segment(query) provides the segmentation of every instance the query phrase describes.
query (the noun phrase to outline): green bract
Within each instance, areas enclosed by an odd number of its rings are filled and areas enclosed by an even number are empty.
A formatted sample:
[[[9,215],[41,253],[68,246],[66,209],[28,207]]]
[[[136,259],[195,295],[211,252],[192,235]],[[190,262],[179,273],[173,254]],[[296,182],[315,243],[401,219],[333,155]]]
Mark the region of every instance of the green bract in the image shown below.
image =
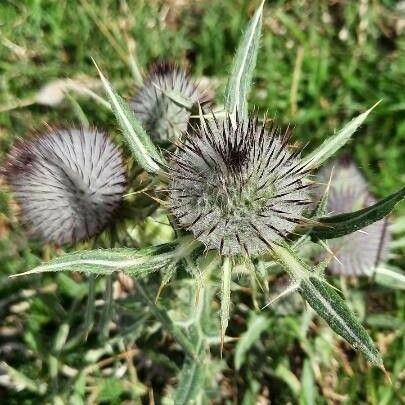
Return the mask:
[[[209,355],[211,348],[224,345],[233,339],[226,336],[226,329],[231,323],[232,291],[239,288],[237,275],[247,276],[252,284],[251,294],[253,304],[258,308],[260,286],[267,294],[268,272],[285,270],[292,281],[286,292],[297,291],[329,326],[372,364],[383,368],[382,356],[350,306],[326,279],[323,273],[328,264],[328,259],[318,264],[311,263],[311,249],[329,248],[325,240],[346,236],[382,219],[405,197],[404,188],[373,204],[351,212],[328,213],[327,206],[329,186],[320,201],[311,198],[312,172],[329,159],[350,140],[376,105],[354,118],[335,134],[327,138],[312,152],[303,153],[289,145],[289,131],[276,130],[248,111],[248,98],[259,48],[264,1],[254,14],[240,41],[231,69],[224,97],[224,110],[204,111],[204,116],[193,86],[183,80],[171,84],[164,80],[149,85],[157,85],[156,91],[148,87],[147,95],[159,96],[151,103],[159,107],[149,114],[137,105],[135,111],[119,95],[96,65],[113,113],[121,130],[133,159],[138,165],[135,171],[141,178],[141,186],[134,190],[133,196],[145,192],[154,198],[144,209],[147,213],[166,212],[171,222],[163,224],[178,236],[174,241],[146,248],[117,247],[69,253],[53,259],[24,274],[64,271],[72,271],[110,276],[116,272],[122,272],[136,279],[137,290],[146,306],[186,356],[176,391],[170,394],[172,403],[179,404],[191,403],[204,395],[204,385],[210,378],[210,367],[218,366]],[[159,294],[180,269],[182,276],[176,285],[176,294],[171,299],[174,305],[181,299],[187,308],[187,318],[174,321],[168,313],[150,298],[140,280],[159,270],[163,273]],[[259,315],[249,319],[247,335],[237,343],[235,365],[238,370],[253,343],[272,325]],[[404,275],[384,265],[377,273],[389,285],[384,275],[403,284]],[[189,286],[185,271],[194,278],[196,289],[184,299],[177,284]],[[164,151],[159,149],[151,139],[181,139]],[[112,279],[108,277],[106,301],[112,303]],[[310,368],[305,362],[303,376],[304,382],[314,377]],[[274,373],[280,376],[284,371],[280,363]],[[214,306],[216,293],[221,297],[221,305]],[[319,257],[326,257],[334,252],[324,251]],[[105,319],[104,326],[108,324],[108,304]],[[220,334],[216,315],[218,311],[220,320]],[[90,319],[92,305],[85,316]],[[137,231],[126,227],[128,233]],[[166,112],[171,117],[162,117]]]

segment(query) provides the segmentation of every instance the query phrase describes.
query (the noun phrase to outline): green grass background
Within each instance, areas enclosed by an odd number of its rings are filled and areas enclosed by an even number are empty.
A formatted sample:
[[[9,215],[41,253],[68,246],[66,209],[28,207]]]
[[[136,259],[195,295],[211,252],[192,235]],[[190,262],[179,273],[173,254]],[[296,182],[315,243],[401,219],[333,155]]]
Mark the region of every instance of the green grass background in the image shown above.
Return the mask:
[[[128,98],[136,92],[136,64],[143,72],[154,60],[170,60],[189,65],[193,76],[207,77],[210,87],[215,89],[219,104],[234,52],[243,29],[258,3],[253,1],[227,0],[196,1],[86,0],[3,0],[0,5],[0,162],[4,161],[6,154],[17,137],[24,137],[49,125],[81,124],[83,120],[108,130],[122,143],[112,114],[91,99],[72,94],[55,107],[34,103],[38,91],[52,80],[70,78],[98,79],[91,56],[124,97]],[[372,192],[380,198],[405,185],[404,58],[405,13],[403,3],[381,0],[353,2],[292,0],[288,1],[269,1],[265,6],[262,39],[250,102],[261,113],[266,112],[282,124],[292,123],[295,127],[295,139],[311,149],[353,117],[383,99],[344,151],[352,155],[369,181]],[[128,371],[122,379],[107,379],[100,371],[90,378],[70,379],[58,367],[63,363],[82,371],[89,363],[89,352],[105,349],[104,355],[115,356],[125,347],[111,345],[110,352],[92,335],[88,341],[57,352],[50,342],[55,342],[67,322],[73,330],[74,311],[84,307],[88,288],[81,280],[62,275],[9,280],[7,275],[31,268],[54,252],[28,240],[16,220],[11,196],[6,190],[1,192],[0,237],[0,355],[22,380],[29,379],[35,386],[20,391],[4,384],[0,394],[9,403],[35,403],[44,396],[48,401],[77,401],[91,397],[95,402],[118,403],[124,400],[149,403],[153,391],[158,404],[166,386],[174,386],[179,362],[165,354],[164,348],[143,337],[140,346],[143,356],[163,370],[161,379],[142,371],[140,377]],[[394,404],[403,400],[400,371],[405,363],[403,356],[404,298],[399,291],[378,288],[369,282],[348,287],[353,301],[366,321],[369,308],[374,315],[366,324],[383,352],[387,369],[394,375],[393,385],[387,385],[380,370],[368,370],[362,359],[349,350],[327,352],[334,361],[318,376],[305,385],[303,380],[305,359],[299,332],[302,314],[269,320],[273,329],[265,335],[246,364],[248,371],[233,371],[231,353],[217,376],[219,387],[215,403],[248,403],[258,396],[280,403],[351,403]],[[308,342],[322,358],[323,348],[314,335],[320,333],[339,346],[322,325],[317,323]],[[255,376],[260,356],[263,352],[269,366]],[[58,366],[48,359],[51,354],[62,359]],[[394,216],[398,217],[405,212],[404,205],[397,207]],[[235,309],[246,317],[251,313],[244,308]],[[23,290],[35,291],[32,297],[24,297]],[[74,379],[75,385],[65,386]]]

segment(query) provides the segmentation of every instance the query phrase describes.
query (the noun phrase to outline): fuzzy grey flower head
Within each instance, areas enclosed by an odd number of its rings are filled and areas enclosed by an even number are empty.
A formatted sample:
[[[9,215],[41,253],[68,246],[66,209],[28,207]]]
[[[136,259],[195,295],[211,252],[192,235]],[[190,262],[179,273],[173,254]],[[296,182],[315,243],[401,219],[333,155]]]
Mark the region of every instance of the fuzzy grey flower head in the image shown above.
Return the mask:
[[[22,219],[34,237],[46,242],[69,243],[86,239],[99,233],[112,218],[121,202],[126,182],[123,159],[119,150],[105,134],[96,130],[68,129],[64,130],[51,130],[45,134],[22,142],[11,151],[5,172],[7,180],[14,192],[21,211]]]
[[[383,261],[387,258],[390,236],[387,227],[387,219],[382,219],[358,231],[340,238],[332,239],[328,243],[338,260],[333,259],[329,265],[329,269],[332,274],[350,276],[363,276],[372,274],[379,262]],[[327,210],[332,215],[359,210],[375,203],[373,196],[369,193],[367,182],[350,158],[345,157],[336,160],[321,170],[319,174],[321,182],[327,183],[332,173],[332,177],[327,202]]]
[[[171,179],[169,201],[172,213],[181,227],[191,230],[195,237],[206,245],[207,249],[216,249],[223,255],[260,254],[276,243],[284,239],[300,222],[307,205],[311,203],[308,190],[309,184],[306,178],[308,172],[303,166],[299,157],[299,151],[292,153],[287,146],[288,134],[282,135],[276,127],[266,129],[265,125],[259,125],[257,119],[253,118],[232,123],[229,116],[223,121],[204,121],[192,135],[187,136],[174,155],[171,165]]]
[[[184,105],[183,100],[192,104],[199,102],[202,103],[207,101],[207,96],[201,93],[195,81],[191,79],[185,70],[173,64],[167,63],[162,63],[153,65],[141,88],[131,102],[131,106],[134,112],[142,124],[147,133],[156,141],[173,141],[178,139],[187,128],[190,115],[189,109]]]

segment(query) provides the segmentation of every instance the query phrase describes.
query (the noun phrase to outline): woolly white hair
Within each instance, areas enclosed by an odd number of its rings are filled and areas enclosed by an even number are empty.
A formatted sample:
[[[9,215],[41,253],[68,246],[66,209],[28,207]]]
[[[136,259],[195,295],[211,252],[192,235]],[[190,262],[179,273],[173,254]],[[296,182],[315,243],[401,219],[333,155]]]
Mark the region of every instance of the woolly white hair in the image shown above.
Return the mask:
[[[112,218],[121,202],[126,183],[123,159],[119,150],[105,134],[95,129],[64,129],[62,130],[52,130],[42,135],[23,141],[11,151],[6,168],[6,176],[21,209],[22,219],[33,236],[43,241],[61,244],[84,240],[99,233]]]
[[[162,63],[153,65],[141,88],[132,100],[130,105],[146,131],[155,141],[173,141],[179,138],[187,128],[190,116],[190,111],[183,105],[175,101],[175,97],[190,101],[193,104],[199,102],[201,103],[207,101],[207,96],[201,94],[195,81],[191,79],[185,70],[175,65],[168,63]]]
[[[329,269],[333,274],[349,276],[371,276],[379,262],[385,260],[388,254],[388,248],[390,237],[387,227],[387,219],[383,219],[349,235],[327,241],[338,260],[333,259],[329,265]],[[332,172],[331,183],[328,196],[327,207],[328,212],[333,215],[359,210],[375,203],[373,196],[369,192],[367,183],[361,173],[349,158],[341,158],[324,167],[319,174],[320,180],[324,183],[328,182]]]
[[[307,205],[311,203],[307,189],[310,185],[306,178],[308,172],[300,161],[299,152],[291,153],[287,146],[289,133],[282,135],[276,127],[266,129],[265,125],[259,125],[257,119],[237,120],[235,125],[229,116],[223,121],[205,121],[177,147],[170,167],[171,179],[169,195],[169,203],[171,210],[179,225],[192,231],[195,237],[206,245],[207,249],[216,249],[223,255],[259,254],[283,239],[302,221],[302,215]]]

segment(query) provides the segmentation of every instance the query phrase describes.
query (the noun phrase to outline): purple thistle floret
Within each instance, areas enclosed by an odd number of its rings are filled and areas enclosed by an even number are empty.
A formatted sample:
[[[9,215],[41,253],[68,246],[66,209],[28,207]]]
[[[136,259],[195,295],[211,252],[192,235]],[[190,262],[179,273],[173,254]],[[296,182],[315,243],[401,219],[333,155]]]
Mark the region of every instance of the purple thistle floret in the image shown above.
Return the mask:
[[[206,102],[208,98],[205,94],[201,93],[196,82],[188,76],[187,71],[171,63],[160,63],[153,65],[144,81],[145,82],[131,102],[131,107],[144,128],[154,141],[174,141],[181,137],[183,133],[187,128],[190,116],[190,111],[183,105],[176,101],[176,97],[187,100],[192,104]]]
[[[204,121],[192,134],[187,136],[174,154],[170,169],[171,181],[169,195],[169,203],[172,213],[180,226],[189,230],[209,249],[215,249],[225,255],[234,255],[243,254],[254,255],[262,253],[274,244],[284,240],[302,220],[302,216],[306,208],[311,202],[308,189],[310,185],[306,177],[308,172],[301,162],[298,151],[292,154],[287,145],[289,133],[283,134],[274,126],[268,129],[254,118],[246,120],[238,120],[233,124],[231,118],[227,117],[224,121]]]
[[[45,134],[23,141],[11,151],[5,170],[7,181],[13,190],[21,211],[22,220],[28,228],[32,236],[46,242],[61,244],[84,240],[98,234],[111,220],[121,203],[126,181],[123,158],[119,150],[105,134],[95,129],[69,129],[57,130],[51,129]]]
[[[380,262],[385,260],[388,256],[390,236],[387,227],[387,219],[385,218],[349,235],[331,240],[328,243],[338,260],[333,259],[328,267],[332,274],[348,276],[370,276]],[[319,176],[321,181],[326,183],[332,175],[327,204],[327,209],[330,216],[362,209],[375,203],[373,196],[369,192],[367,182],[350,158],[344,157],[333,162],[321,170]]]

